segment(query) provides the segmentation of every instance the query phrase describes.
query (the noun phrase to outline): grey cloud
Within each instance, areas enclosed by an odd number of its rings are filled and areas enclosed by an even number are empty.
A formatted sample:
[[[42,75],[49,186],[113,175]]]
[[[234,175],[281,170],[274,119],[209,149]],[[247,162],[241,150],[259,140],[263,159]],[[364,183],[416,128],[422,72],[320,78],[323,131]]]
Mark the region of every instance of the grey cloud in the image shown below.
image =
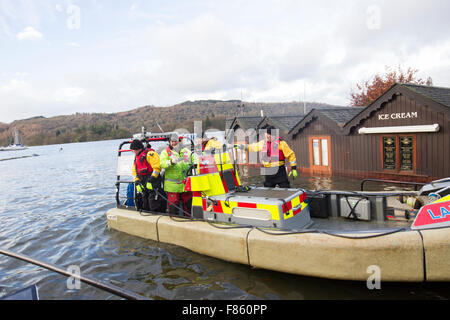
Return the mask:
[[[449,24],[447,16],[450,11],[450,1],[390,1],[384,0],[362,1],[292,1],[255,2],[242,1],[212,5],[208,1],[193,4],[194,9],[183,3],[180,8],[172,3],[166,9],[150,8],[150,18],[141,17],[146,22],[120,28],[120,33],[104,35],[101,41],[92,45],[84,43],[71,58],[71,66],[59,68],[61,61],[45,62],[45,70],[54,68],[40,83],[36,81],[29,95],[8,95],[1,97],[13,105],[24,106],[32,100],[37,107],[33,110],[50,108],[49,112],[69,113],[79,111],[113,112],[147,104],[171,105],[192,97],[213,97],[240,98],[240,91],[244,89],[244,97],[255,97],[281,101],[292,98],[303,80],[308,84],[307,99],[336,104],[347,104],[349,94],[354,84],[384,70],[385,65],[395,66],[399,63],[412,62],[414,68],[425,68],[434,77],[440,77],[440,85],[449,86],[449,64],[443,53],[443,44],[449,41]],[[67,88],[83,88],[83,93],[71,104],[63,105],[39,94],[43,90],[50,98],[52,93]],[[9,0],[0,0],[0,4],[8,10],[0,16],[0,28],[7,30],[17,13]],[[380,29],[370,30],[367,25],[369,5],[379,5],[381,22]],[[441,61],[432,60],[434,47],[438,50]],[[51,13],[55,2],[50,1],[46,8]],[[123,13],[131,24],[133,16],[129,13]]]
[[[279,63],[279,79],[282,81],[290,81],[300,79],[311,78],[311,77],[315,78],[319,71],[322,60],[328,51],[333,50],[327,45],[327,41],[320,36],[301,43],[295,43],[289,48],[284,56]]]

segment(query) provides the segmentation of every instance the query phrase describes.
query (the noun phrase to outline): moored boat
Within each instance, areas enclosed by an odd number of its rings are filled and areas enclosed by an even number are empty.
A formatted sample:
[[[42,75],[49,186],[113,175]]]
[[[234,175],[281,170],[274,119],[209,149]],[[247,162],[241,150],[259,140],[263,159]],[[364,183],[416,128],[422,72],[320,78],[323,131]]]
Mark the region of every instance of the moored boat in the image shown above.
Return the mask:
[[[7,146],[8,147],[0,148],[0,151],[20,151],[28,149],[29,148],[25,146],[21,140],[19,133],[17,129],[15,129],[14,132],[14,142]]]
[[[38,289],[36,285],[32,285],[32,286],[22,289],[10,295],[0,298],[0,300],[5,300],[3,301],[9,300],[13,300],[26,301],[30,300],[34,301],[35,300],[39,300],[39,296]]]
[[[29,148],[23,145],[9,145],[9,146],[2,149],[1,151],[20,151],[28,149]]]
[[[195,252],[232,262],[245,264],[253,267],[301,275],[346,280],[366,280],[374,268],[380,269],[381,281],[450,281],[450,178],[443,179],[424,186],[418,191],[373,192],[267,188],[241,185],[234,161],[234,153],[226,150],[214,154],[200,155],[186,173],[185,190],[193,193],[192,209],[189,218],[170,215],[164,212],[144,212],[132,204],[135,194],[125,200],[121,198],[121,185],[133,183],[120,177],[130,175],[132,157],[125,156],[128,151],[122,147],[132,141],[124,141],[119,148],[116,202],[118,206],[107,213],[108,226],[113,229],[143,238],[184,247]],[[139,138],[146,143],[168,141],[168,134],[144,134]],[[162,190],[158,196],[165,198]]]

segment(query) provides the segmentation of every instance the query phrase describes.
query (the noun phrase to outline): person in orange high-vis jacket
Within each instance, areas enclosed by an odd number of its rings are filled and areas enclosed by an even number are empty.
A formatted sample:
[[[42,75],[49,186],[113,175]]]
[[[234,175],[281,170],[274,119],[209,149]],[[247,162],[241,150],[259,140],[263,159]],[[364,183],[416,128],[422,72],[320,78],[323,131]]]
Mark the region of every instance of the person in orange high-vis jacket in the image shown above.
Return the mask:
[[[161,171],[159,155],[152,148],[145,149],[143,143],[138,140],[134,140],[131,144],[130,148],[136,156],[132,168],[132,173],[135,178],[135,182],[137,197],[136,201],[139,209],[158,212],[161,210],[161,200],[156,191],[161,190],[161,180],[160,173]]]
[[[288,145],[281,137],[277,137],[278,130],[271,126],[267,128],[266,139],[250,145],[239,145],[250,152],[259,152],[261,161],[264,167],[263,172],[265,179],[264,186],[272,188],[278,186],[282,188],[289,188],[290,184],[287,173],[286,166],[286,162],[289,161],[291,168],[290,176],[292,175],[295,180],[298,176],[296,158],[295,154]]]

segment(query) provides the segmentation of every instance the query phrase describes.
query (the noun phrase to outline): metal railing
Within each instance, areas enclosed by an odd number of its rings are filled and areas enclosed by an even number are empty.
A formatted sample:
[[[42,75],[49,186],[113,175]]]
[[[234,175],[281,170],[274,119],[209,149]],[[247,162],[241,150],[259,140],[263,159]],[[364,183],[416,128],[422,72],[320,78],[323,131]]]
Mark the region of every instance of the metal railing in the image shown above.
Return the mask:
[[[368,178],[370,179],[365,179],[361,181],[361,185],[360,190],[363,191],[364,191],[364,185],[368,182],[388,183],[395,184],[411,185],[414,186],[416,192],[417,191],[419,186],[421,187],[427,184],[425,183],[410,182],[404,181],[388,180],[380,179],[376,179]]]

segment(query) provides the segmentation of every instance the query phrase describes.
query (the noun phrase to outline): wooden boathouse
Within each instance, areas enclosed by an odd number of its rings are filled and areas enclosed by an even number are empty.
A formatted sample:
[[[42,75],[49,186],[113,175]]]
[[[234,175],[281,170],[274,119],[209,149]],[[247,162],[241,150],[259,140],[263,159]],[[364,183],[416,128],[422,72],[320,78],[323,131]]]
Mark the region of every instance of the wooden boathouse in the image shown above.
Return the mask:
[[[374,102],[365,108],[353,107],[344,108],[316,109],[310,112],[291,129],[286,139],[296,153],[301,172],[311,174],[341,175],[359,178],[377,178],[407,181],[426,182],[450,176],[450,88],[446,88],[396,83]]]

